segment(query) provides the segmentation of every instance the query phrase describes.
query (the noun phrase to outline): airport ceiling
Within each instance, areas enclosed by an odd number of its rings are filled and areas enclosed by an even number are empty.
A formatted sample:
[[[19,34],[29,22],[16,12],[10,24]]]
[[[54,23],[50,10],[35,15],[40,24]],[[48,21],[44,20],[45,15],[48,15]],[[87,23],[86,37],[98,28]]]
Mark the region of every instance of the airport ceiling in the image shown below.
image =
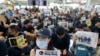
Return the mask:
[[[11,1],[15,3],[16,4],[20,4],[18,3],[23,4],[27,4],[27,1],[29,0],[9,0],[7,1]],[[90,3],[93,4],[100,4],[100,0],[90,0]],[[49,0],[52,1],[56,1],[54,0]],[[0,0],[0,2],[2,1],[4,0]],[[59,0],[60,1],[62,0]],[[58,1],[58,0],[57,0],[57,1]]]

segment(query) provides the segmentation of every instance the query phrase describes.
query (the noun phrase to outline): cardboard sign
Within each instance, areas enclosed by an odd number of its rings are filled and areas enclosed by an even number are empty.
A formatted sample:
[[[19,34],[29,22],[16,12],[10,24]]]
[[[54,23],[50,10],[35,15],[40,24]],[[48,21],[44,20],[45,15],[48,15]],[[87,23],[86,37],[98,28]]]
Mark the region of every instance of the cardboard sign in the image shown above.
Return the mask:
[[[58,50],[38,50],[37,48],[36,52],[36,56],[60,56],[60,51]]]
[[[77,38],[76,44],[78,44],[87,45],[85,46],[96,48],[97,47],[98,39],[98,33],[91,32],[79,31],[75,33],[77,34],[76,35],[78,39]]]
[[[11,47],[16,47],[20,45],[24,45],[26,40],[26,38],[25,40],[22,34],[21,36],[15,37],[13,37],[9,38],[9,42]]]

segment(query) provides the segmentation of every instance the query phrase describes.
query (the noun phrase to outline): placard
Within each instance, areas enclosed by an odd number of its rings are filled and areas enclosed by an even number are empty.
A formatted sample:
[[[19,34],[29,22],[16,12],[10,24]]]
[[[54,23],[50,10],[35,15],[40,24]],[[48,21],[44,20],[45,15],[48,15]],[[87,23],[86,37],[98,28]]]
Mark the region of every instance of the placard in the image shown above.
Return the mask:
[[[29,12],[23,9],[22,9],[18,11],[20,12],[18,13],[23,14],[27,14]]]
[[[38,19],[33,19],[33,21],[32,19],[33,23],[38,23]]]
[[[50,16],[52,14],[51,11],[52,10],[44,10],[43,12],[44,16]]]
[[[58,25],[62,27],[68,27],[68,22],[58,22]]]
[[[87,5],[84,7],[85,11],[91,11],[93,7],[92,5]]]
[[[13,37],[9,38],[9,42],[11,47],[15,47],[25,44],[26,38],[25,40],[23,35],[17,37]]]
[[[87,45],[85,46],[96,48],[97,47],[98,39],[98,33],[91,32],[79,31],[75,33],[77,34],[76,35],[78,39],[77,38],[76,44],[78,44]]]
[[[99,14],[100,12],[100,7],[97,7],[96,10]]]
[[[58,50],[38,50],[37,48],[36,52],[36,56],[60,56],[60,51]]]

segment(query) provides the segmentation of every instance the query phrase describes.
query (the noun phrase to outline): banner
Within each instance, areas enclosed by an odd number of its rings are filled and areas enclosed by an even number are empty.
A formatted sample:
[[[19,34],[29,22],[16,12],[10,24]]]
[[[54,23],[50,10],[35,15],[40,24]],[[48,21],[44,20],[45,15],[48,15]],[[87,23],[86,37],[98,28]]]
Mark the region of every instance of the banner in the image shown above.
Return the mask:
[[[36,52],[36,56],[60,56],[60,54],[61,54],[59,50],[38,50],[37,48]]]
[[[97,47],[98,39],[98,33],[91,32],[79,31],[75,33],[77,34],[76,35],[78,39],[77,38],[76,44],[78,44],[87,45],[85,46],[96,48]]]

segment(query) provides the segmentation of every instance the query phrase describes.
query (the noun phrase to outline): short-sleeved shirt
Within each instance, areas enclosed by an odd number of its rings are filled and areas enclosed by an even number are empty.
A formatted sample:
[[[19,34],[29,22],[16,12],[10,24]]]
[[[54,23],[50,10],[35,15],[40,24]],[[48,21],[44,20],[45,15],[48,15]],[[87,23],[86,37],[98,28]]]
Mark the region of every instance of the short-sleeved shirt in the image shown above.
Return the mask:
[[[0,25],[0,32],[3,32],[3,35],[4,37],[7,30],[4,26]]]
[[[7,54],[7,48],[4,42],[2,41],[0,41],[0,56],[6,56]]]
[[[70,41],[70,36],[66,33],[64,37],[61,39],[58,38],[56,34],[57,33],[53,33],[51,37],[52,39],[51,40],[53,44],[54,47],[61,50],[67,49],[68,50],[69,49]]]
[[[34,27],[31,26],[27,28],[26,29],[24,26],[23,31],[26,31],[32,33],[33,30],[34,32]]]

